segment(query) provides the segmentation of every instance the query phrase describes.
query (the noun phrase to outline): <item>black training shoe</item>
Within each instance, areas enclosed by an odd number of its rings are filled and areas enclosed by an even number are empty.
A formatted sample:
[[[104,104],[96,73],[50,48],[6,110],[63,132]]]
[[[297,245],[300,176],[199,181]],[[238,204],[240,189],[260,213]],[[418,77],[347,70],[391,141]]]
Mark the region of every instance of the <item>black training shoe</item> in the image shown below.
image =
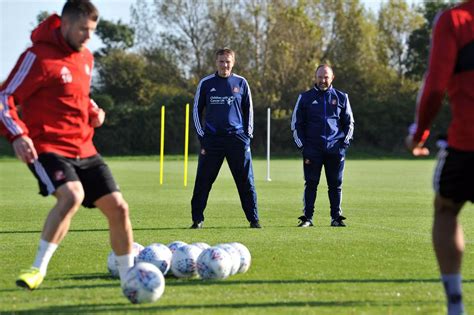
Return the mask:
[[[313,226],[312,220],[309,219],[305,216],[300,216],[298,219],[300,220],[300,224],[299,222],[298,227],[309,227]]]
[[[192,229],[202,229],[203,227],[203,221],[194,221],[191,227],[189,228]]]
[[[339,218],[333,219],[332,218],[331,225],[333,227],[346,227],[346,224],[342,221],[346,219],[345,217],[341,216],[337,217]]]
[[[259,222],[260,221],[253,221],[251,222],[250,223],[250,228],[262,228],[262,227]]]

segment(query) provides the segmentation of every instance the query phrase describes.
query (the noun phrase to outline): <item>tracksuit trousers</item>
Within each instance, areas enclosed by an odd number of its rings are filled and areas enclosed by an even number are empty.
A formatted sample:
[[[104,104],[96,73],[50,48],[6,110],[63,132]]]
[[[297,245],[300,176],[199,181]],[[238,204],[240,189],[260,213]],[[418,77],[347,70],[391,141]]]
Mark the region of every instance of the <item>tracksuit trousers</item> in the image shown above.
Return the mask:
[[[305,179],[304,200],[304,214],[306,218],[312,220],[314,212],[314,206],[317,193],[317,189],[320,179],[322,167],[324,166],[328,189],[328,193],[330,204],[330,213],[332,219],[336,219],[342,215],[341,203],[342,195],[342,189],[343,175],[345,160],[345,154],[337,153],[323,153],[315,157],[308,158],[304,158],[304,175]]]
[[[225,157],[228,164],[238,190],[240,201],[246,217],[249,222],[254,222],[259,220],[257,206],[257,196],[255,187],[250,146],[250,138],[243,134],[235,134],[219,136],[210,135],[206,135],[202,140],[192,200],[191,199],[192,215],[192,221],[204,221],[204,211],[206,207],[209,193],[222,165]]]

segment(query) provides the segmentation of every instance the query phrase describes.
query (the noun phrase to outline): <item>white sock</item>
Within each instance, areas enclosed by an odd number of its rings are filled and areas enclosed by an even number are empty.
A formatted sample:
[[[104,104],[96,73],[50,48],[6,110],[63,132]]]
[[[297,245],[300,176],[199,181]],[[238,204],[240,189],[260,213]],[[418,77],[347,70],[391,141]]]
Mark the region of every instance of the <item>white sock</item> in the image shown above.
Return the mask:
[[[441,276],[442,280],[445,290],[447,298],[448,304],[448,315],[456,315],[460,314],[464,312],[464,306],[462,300],[462,290],[461,286],[462,280],[460,273],[455,274],[444,274]]]
[[[116,256],[117,266],[119,273],[121,283],[123,283],[126,274],[131,267],[133,267],[134,263],[134,255],[132,254],[125,254],[127,255]]]
[[[33,267],[37,267],[40,271],[43,276],[45,276],[47,272],[47,268],[50,260],[52,257],[58,246],[58,244],[48,242],[42,239],[40,239],[40,241],[35,260],[33,264]]]

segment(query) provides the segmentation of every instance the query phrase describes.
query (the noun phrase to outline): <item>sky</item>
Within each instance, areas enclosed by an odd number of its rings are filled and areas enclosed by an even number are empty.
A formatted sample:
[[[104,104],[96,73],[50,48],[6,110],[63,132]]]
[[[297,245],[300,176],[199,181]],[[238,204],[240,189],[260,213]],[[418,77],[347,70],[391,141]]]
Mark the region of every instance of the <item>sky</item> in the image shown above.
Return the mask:
[[[6,79],[9,73],[12,69],[21,53],[31,45],[30,34],[36,23],[36,16],[42,11],[55,12],[60,14],[64,1],[58,0],[0,0],[0,82]],[[124,23],[130,23],[130,6],[135,3],[135,0],[94,0],[93,2],[99,10],[101,17],[115,22],[120,19]],[[375,12],[385,0],[362,0],[365,6]],[[102,47],[100,40],[95,34],[88,45],[92,52]],[[416,3],[422,0],[408,0],[409,3]]]

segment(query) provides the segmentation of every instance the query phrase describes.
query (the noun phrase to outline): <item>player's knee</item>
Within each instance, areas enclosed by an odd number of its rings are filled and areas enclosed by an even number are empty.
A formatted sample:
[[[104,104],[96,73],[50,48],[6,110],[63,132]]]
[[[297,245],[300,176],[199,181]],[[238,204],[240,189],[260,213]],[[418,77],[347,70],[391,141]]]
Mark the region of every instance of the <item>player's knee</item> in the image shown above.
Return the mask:
[[[76,211],[82,203],[84,199],[85,194],[83,189],[81,185],[69,185],[60,188],[56,193],[56,197],[58,198],[58,202],[62,204],[64,208],[68,211]]]
[[[435,213],[436,215],[457,216],[459,213],[461,209],[463,204],[461,203],[457,203],[450,199],[442,197],[438,194],[435,199]]]
[[[121,199],[115,206],[114,210],[111,214],[114,221],[122,222],[127,220],[129,216],[129,208],[128,204],[125,200]]]

